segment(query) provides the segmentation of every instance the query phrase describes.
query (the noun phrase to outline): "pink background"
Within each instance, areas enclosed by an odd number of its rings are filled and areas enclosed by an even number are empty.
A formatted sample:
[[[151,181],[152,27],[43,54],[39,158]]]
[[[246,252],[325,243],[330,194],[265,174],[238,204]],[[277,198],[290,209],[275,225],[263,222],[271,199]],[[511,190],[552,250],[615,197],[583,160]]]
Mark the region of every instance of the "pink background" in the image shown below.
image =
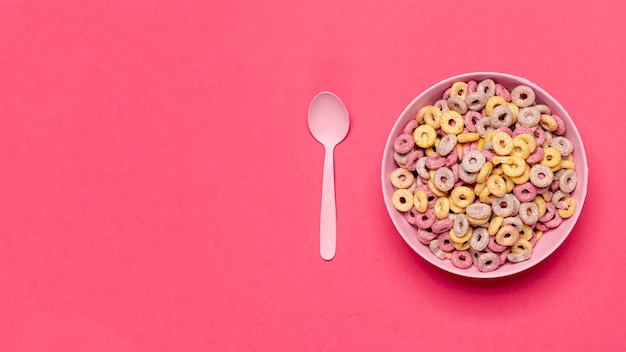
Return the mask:
[[[624,109],[626,48],[623,1],[516,2],[494,1],[166,1],[162,0],[54,1],[0,0],[0,351],[318,351],[497,350],[519,351],[588,349],[612,351],[625,350],[626,300],[622,181],[626,175],[622,154],[626,146]],[[559,99],[579,126],[586,146],[590,172],[588,197],[579,224],[560,249],[534,269],[514,277],[483,282],[452,276],[430,265],[411,250],[394,229],[383,204],[379,173],[384,142],[397,116],[420,91],[446,77],[469,71],[499,71],[527,77]],[[335,153],[338,226],[338,255],[330,263],[320,259],[318,234],[323,150],[307,130],[306,113],[311,99],[321,90],[331,90],[342,99],[351,113],[351,131]]]

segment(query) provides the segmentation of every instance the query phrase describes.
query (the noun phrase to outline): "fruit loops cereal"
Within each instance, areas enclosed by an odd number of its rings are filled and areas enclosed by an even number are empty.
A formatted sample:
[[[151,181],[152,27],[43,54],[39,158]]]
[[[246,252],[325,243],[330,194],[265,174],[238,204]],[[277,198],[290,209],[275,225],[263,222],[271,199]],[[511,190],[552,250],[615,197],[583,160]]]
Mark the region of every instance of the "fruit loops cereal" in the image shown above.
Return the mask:
[[[577,178],[574,169],[572,143],[565,136],[566,126],[562,118],[553,114],[548,106],[536,102],[533,89],[525,85],[518,85],[510,90],[490,78],[482,81],[456,82],[444,92],[441,99],[421,108],[414,119],[407,124],[394,143],[394,159],[398,167],[389,176],[395,191],[392,198],[393,206],[405,215],[407,222],[416,227],[418,239],[442,260],[450,260],[453,265],[459,268],[475,267],[482,272],[492,271],[508,262],[515,263],[528,260],[542,235],[559,226],[563,220],[573,215],[576,208],[576,201],[569,195],[576,188]]]

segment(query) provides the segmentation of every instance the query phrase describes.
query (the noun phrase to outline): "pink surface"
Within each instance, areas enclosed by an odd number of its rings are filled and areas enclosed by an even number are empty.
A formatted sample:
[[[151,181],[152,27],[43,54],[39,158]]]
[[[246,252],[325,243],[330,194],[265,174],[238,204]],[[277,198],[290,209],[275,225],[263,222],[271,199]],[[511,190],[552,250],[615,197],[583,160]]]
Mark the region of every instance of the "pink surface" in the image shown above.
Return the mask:
[[[536,7],[524,3],[451,1],[343,2],[321,0],[284,2],[122,0],[101,2],[0,0],[0,266],[0,351],[318,351],[493,350],[625,350],[622,328],[626,323],[621,187],[626,171],[620,154],[626,147],[626,120],[621,115],[626,49],[623,1],[546,2]],[[380,163],[386,135],[405,106],[422,90],[444,78],[467,71],[506,71],[537,83],[562,103],[578,126],[585,143],[590,173],[588,196],[579,223],[560,249],[524,274],[487,282],[464,279],[443,272],[414,253],[392,226],[380,193]],[[311,99],[321,90],[334,91],[348,107],[352,121],[349,135],[335,150],[337,206],[337,255],[330,263],[320,259],[318,235],[323,149],[307,130],[306,113]]]

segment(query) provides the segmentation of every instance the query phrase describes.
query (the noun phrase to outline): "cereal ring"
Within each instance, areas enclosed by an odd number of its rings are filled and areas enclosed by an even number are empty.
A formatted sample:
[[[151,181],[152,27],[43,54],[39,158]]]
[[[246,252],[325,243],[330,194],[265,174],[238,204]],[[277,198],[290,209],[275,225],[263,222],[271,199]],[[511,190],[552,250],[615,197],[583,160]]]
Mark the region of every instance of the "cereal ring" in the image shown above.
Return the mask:
[[[569,197],[569,193],[565,193],[560,190],[557,191],[553,193],[550,201],[556,208],[560,208],[561,207],[560,203],[564,201],[565,199]],[[565,206],[567,205],[562,205]]]
[[[537,190],[535,186],[530,182],[526,182],[521,184],[516,185],[513,191],[514,195],[518,199],[522,202],[530,202],[534,200],[537,195]]]
[[[411,171],[405,168],[397,168],[392,171],[390,178],[392,185],[396,188],[409,188],[414,181],[414,176]]]
[[[407,222],[412,225],[415,225],[416,217],[420,215],[416,208],[414,207],[411,208],[411,209],[403,214]]]
[[[495,236],[496,243],[502,246],[511,246],[516,243],[519,239],[519,232],[517,228],[512,225],[503,225],[498,231]]]
[[[539,110],[541,114],[551,114],[551,110],[547,105],[543,104],[536,104],[535,107]]]
[[[465,114],[468,110],[468,108],[465,102],[464,98],[463,98],[459,96],[452,96],[447,99],[448,108],[450,109],[445,112],[447,112],[454,111],[461,115]]]
[[[447,100],[443,99],[439,99],[441,100],[436,101],[434,105],[437,108],[442,112],[449,110],[448,103],[447,105]]]
[[[576,173],[572,170],[566,170],[560,175],[559,180],[559,186],[560,190],[566,193],[570,193],[576,188],[577,182],[577,177]]]
[[[500,260],[497,254],[490,252],[481,253],[476,262],[476,266],[479,271],[484,272],[490,272],[496,270],[500,265]]]
[[[446,167],[439,167],[434,174],[433,182],[436,188],[443,192],[447,192],[453,188],[455,183],[455,179],[452,170]]]
[[[541,115],[538,109],[533,106],[529,106],[521,109],[518,114],[517,120],[520,125],[527,127],[532,127],[536,126],[540,123],[541,119]]]
[[[460,143],[476,142],[480,139],[480,135],[476,132],[468,132],[466,133],[461,133],[457,135],[457,141]]]
[[[470,242],[468,239],[467,241],[461,242],[454,242],[454,248],[459,251],[465,251],[470,249]]]
[[[526,162],[529,164],[535,164],[541,162],[544,156],[544,151],[542,147],[537,147],[533,153],[526,158]]]
[[[422,148],[427,148],[435,144],[436,137],[436,133],[435,129],[431,126],[426,124],[427,125],[421,125],[414,130],[413,136],[415,144]]]
[[[502,97],[505,101],[510,102],[511,100],[511,96],[509,91],[508,91],[506,87],[501,84],[497,83],[495,87],[495,94],[498,96]]]
[[[480,251],[484,250],[487,246],[489,242],[489,235],[486,229],[482,227],[476,227],[473,231],[470,241],[470,246],[475,250]]]
[[[415,119],[411,119],[405,126],[403,130],[403,134],[407,134],[412,135],[413,132],[415,128],[416,128],[419,126],[419,122]]]
[[[482,183],[486,182],[486,181],[490,175],[493,169],[493,165],[492,163],[487,161],[481,168],[478,173],[476,181],[478,183]]]
[[[545,132],[544,130],[540,128],[536,128],[533,132],[533,137],[535,138],[537,147],[538,146],[542,146],[545,141],[546,135],[545,137]]]
[[[494,108],[489,116],[490,125],[495,128],[506,127],[510,126],[513,122],[513,113],[510,107],[506,105],[499,105]]]
[[[418,212],[423,213],[427,210],[428,206],[427,194],[426,193],[423,189],[420,189],[416,190],[413,196],[413,203],[414,207]]]
[[[416,163],[416,171],[419,177],[420,177],[427,180],[431,177],[425,165],[426,163],[427,157],[423,157],[419,158],[417,162]]]
[[[439,248],[440,246],[438,239],[433,239],[435,240],[430,241],[429,246],[430,249],[433,254],[442,260],[447,258],[449,254]]]
[[[484,115],[488,116],[492,115],[494,109],[499,106],[503,106],[508,107],[508,103],[501,97],[497,96],[493,96],[489,97],[482,112],[483,112]]]
[[[564,219],[571,217],[575,212],[576,210],[576,201],[574,198],[568,197],[563,201],[566,205],[566,207],[562,209],[558,209],[557,212],[560,217]]]
[[[472,227],[468,227],[468,231],[463,235],[461,236],[457,235],[454,231],[454,226],[453,224],[453,228],[448,231],[448,236],[449,234],[450,238],[454,243],[456,248],[458,249],[457,244],[462,244],[464,247],[466,244],[468,249],[469,247],[471,238],[473,230],[473,228]],[[464,215],[456,215],[459,217],[464,217]]]
[[[419,229],[418,227],[417,232],[417,237],[418,239],[422,244],[429,245],[431,241],[437,238],[438,234],[436,234],[429,229]]]
[[[493,216],[490,220],[487,230],[489,235],[495,235],[499,229],[502,225],[504,220],[504,217],[500,216]]]
[[[447,195],[447,193],[439,190],[435,185],[433,180],[434,174],[434,172],[431,173],[433,173],[433,177],[431,177],[431,179],[427,181],[427,187],[434,195],[438,197],[442,197]]]
[[[486,157],[479,151],[473,150],[464,155],[461,165],[461,168],[469,173],[475,173],[479,172],[482,167],[486,162]]]
[[[533,135],[533,131],[529,132],[531,133],[523,133],[516,135],[514,135],[514,137],[523,141],[527,144],[530,153],[533,153],[537,147],[537,143]],[[516,131],[522,127],[524,126],[519,126],[521,127],[516,128]]]
[[[490,193],[496,197],[503,197],[507,192],[506,180],[502,176],[498,175],[492,175],[487,178],[487,187]]]
[[[475,92],[477,88],[478,83],[474,80],[469,80],[467,83],[467,90],[468,94],[471,93]]]
[[[491,215],[491,210],[492,212],[491,206],[488,205],[483,203],[477,202],[470,205],[466,208],[466,211],[467,215],[475,219],[489,219]]]
[[[510,194],[506,194],[502,197],[498,197],[494,198],[491,204],[493,213],[498,216],[507,217],[513,215],[516,209],[515,210],[516,203],[515,205],[514,197]]]
[[[444,219],[449,215],[450,207],[450,202],[448,198],[446,197],[438,197],[434,204],[433,210],[437,219]]]
[[[432,105],[428,105],[421,108],[418,112],[416,119],[420,125],[425,124],[429,125],[435,129],[439,128],[440,119],[442,115],[442,111],[438,108]]]
[[[450,230],[453,226],[453,220],[449,218],[443,218],[445,219],[441,219],[435,220],[435,221],[431,227],[432,232],[439,234]]]
[[[408,134],[401,134],[395,139],[394,144],[394,150],[399,153],[404,154],[405,154],[411,151],[415,145],[412,135]]]
[[[424,156],[424,153],[422,149],[416,149],[406,154],[405,159],[405,167],[410,171],[416,171],[416,165],[418,160]]]
[[[508,134],[504,132],[498,131],[493,136],[491,139],[494,152],[499,155],[506,155],[510,154],[513,150],[513,139]]]
[[[551,115],[544,114],[540,116],[540,120],[539,124],[544,130],[548,132],[552,132],[556,131],[558,127],[558,123],[556,121]]]
[[[406,163],[406,154],[401,154],[397,152],[394,151],[394,161],[396,162],[397,166],[404,167],[405,167]]]
[[[460,186],[462,187],[457,187],[452,190],[449,198],[450,198],[451,203],[455,205],[460,208],[464,209],[474,202],[475,198],[475,194],[470,188],[465,186]]]
[[[457,138],[455,134],[448,134],[444,136],[443,136],[437,146],[437,153],[442,156],[446,156],[452,152],[455,148],[457,143]]]
[[[512,150],[510,154],[511,156],[515,156],[525,160],[525,159],[529,157],[531,153],[531,151],[530,147],[526,141],[518,136],[512,139],[512,143],[513,145]],[[523,136],[527,136],[529,135],[525,135]]]
[[[524,172],[526,166],[526,162],[522,159],[518,157],[507,157],[501,158],[496,159],[494,156],[494,163],[502,163],[501,167],[504,174],[510,177],[514,177],[521,176]]]
[[[566,126],[564,121],[563,118],[558,115],[551,114],[552,118],[557,122],[557,128],[554,132],[555,135],[561,136],[565,134],[566,130]]]
[[[478,172],[469,172],[462,168],[459,168],[459,179],[467,184],[474,184],[476,181],[478,174]]]
[[[564,137],[560,136],[559,136],[552,138],[552,139],[549,144],[552,148],[553,147],[559,151],[561,155],[566,157],[570,155],[571,154],[573,150],[573,146],[572,142],[568,139]]]
[[[453,217],[453,226],[452,230],[453,230],[456,236],[462,236],[466,235],[469,229],[469,224],[468,220],[466,216],[461,214],[462,215],[457,215]]]
[[[438,235],[437,239],[439,242],[439,248],[444,251],[446,252],[450,252],[454,250],[454,243],[455,243],[451,238],[449,232],[445,232]]]
[[[464,126],[464,122],[463,118],[459,112],[453,109],[444,112],[441,118],[440,126],[441,130],[447,134],[458,134],[462,131]]]
[[[549,186],[552,182],[554,177],[552,170],[548,167],[541,164],[537,164],[531,167],[530,176],[530,182],[537,187],[540,188]]]
[[[452,264],[456,267],[461,269],[465,269],[470,268],[473,264],[472,258],[470,252],[466,250],[456,250],[452,252],[451,259]]]
[[[478,83],[478,84],[476,88],[476,91],[481,92],[485,94],[489,97],[494,96],[495,94],[495,82],[491,79],[485,79]]]
[[[531,252],[529,251],[525,251],[521,253],[512,253],[512,252],[507,254],[507,260],[513,263],[516,263],[521,262],[527,260],[531,257]]]
[[[519,85],[511,91],[511,101],[521,108],[527,107],[533,105],[535,102],[535,97],[536,99],[535,93],[533,89],[525,85]]]
[[[543,148],[544,152],[544,156],[540,162],[542,164],[550,168],[551,168],[555,167],[559,165],[562,159],[560,152],[555,148],[551,147],[547,147]]]
[[[479,134],[480,137],[485,138],[489,132],[493,130],[493,128],[490,123],[490,118],[488,117],[484,117],[480,119],[479,119],[477,123],[476,124],[476,129]]]
[[[531,201],[532,202],[525,202],[520,205],[519,214],[520,218],[522,222],[528,225],[533,225],[538,221],[539,217],[539,208],[536,203]]]
[[[433,209],[427,209],[426,211],[418,215],[415,219],[415,224],[418,228],[425,229],[430,228],[436,220]]]
[[[483,117],[481,113],[476,111],[468,111],[464,116],[464,124],[466,128],[467,128],[469,132],[477,132],[476,125],[479,119],[484,118]]]
[[[425,165],[428,169],[433,170],[435,170],[445,166],[446,162],[445,158],[437,154],[433,154],[425,158],[427,159],[426,160]]]
[[[392,196],[392,202],[394,206],[398,211],[405,212],[410,210],[413,206],[413,194],[406,189],[401,188],[395,191]]]
[[[450,97],[460,97],[464,99],[467,93],[467,83],[462,81],[458,81],[453,83],[450,90]]]
[[[531,243],[528,240],[520,238],[515,244],[511,246],[511,252],[517,254],[519,254],[525,252],[532,252],[533,248]]]
[[[465,103],[468,110],[473,111],[479,111],[483,109],[488,101],[488,97],[486,93],[476,91],[467,95],[465,99]]]

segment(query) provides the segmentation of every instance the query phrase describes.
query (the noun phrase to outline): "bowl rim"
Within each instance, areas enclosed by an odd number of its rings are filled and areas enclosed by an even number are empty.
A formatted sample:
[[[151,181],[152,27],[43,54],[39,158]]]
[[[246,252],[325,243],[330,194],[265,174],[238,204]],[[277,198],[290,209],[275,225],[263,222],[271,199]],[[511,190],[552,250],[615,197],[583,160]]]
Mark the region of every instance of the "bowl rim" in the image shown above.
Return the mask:
[[[478,279],[493,279],[505,277],[517,274],[527,270],[542,262],[559,248],[572,232],[582,212],[587,194],[589,168],[583,141],[575,122],[567,110],[563,107],[559,101],[537,84],[523,77],[512,74],[494,71],[478,71],[458,74],[442,79],[423,90],[403,109],[394,122],[385,143],[382,155],[381,174],[382,195],[386,210],[397,232],[416,254],[439,269],[463,277]],[[480,80],[490,78],[498,83],[498,78],[503,78],[521,84],[529,85],[540,95],[550,102],[550,108],[558,107],[563,113],[567,122],[568,131],[573,130],[573,134],[577,140],[577,145],[576,153],[582,157],[582,165],[576,164],[576,172],[578,176],[577,192],[580,199],[577,203],[577,208],[573,216],[568,219],[572,224],[570,229],[549,249],[543,255],[537,256],[526,262],[516,263],[514,268],[506,271],[496,270],[489,272],[482,272],[456,268],[450,268],[451,264],[445,265],[449,261],[439,259],[434,255],[424,256],[417,246],[425,247],[425,245],[409,241],[406,234],[402,232],[397,220],[392,215],[392,211],[397,212],[387,195],[386,188],[389,188],[389,174],[385,172],[386,165],[389,161],[389,157],[393,155],[393,141],[397,136],[393,133],[401,123],[406,123],[403,119],[424,96],[431,95],[436,91],[441,93],[456,81]]]

